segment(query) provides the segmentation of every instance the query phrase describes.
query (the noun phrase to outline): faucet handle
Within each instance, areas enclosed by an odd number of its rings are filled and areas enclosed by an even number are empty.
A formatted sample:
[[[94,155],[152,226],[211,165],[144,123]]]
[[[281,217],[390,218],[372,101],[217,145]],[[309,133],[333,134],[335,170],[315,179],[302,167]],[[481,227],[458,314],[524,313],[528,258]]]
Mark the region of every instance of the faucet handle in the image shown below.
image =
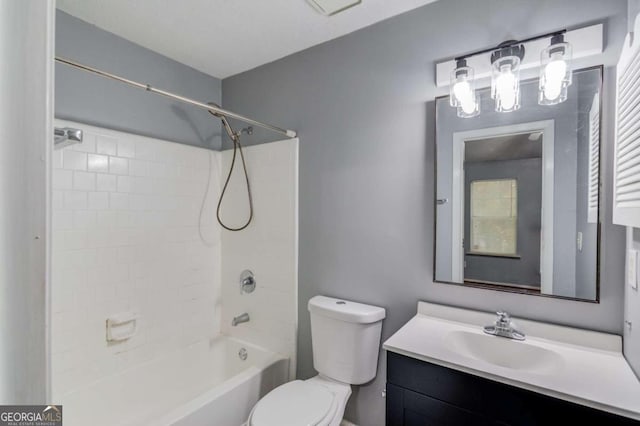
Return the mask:
[[[505,311],[497,311],[496,314],[498,317],[496,322],[502,324],[508,324],[511,322],[510,315]]]

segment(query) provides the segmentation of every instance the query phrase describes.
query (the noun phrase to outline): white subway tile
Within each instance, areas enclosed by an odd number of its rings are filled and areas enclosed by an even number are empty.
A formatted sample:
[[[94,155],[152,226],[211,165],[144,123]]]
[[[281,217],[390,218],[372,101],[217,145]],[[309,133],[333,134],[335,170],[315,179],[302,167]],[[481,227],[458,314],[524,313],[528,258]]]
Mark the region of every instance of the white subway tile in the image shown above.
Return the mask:
[[[88,208],[92,210],[101,210],[108,209],[109,205],[109,192],[88,192]]]
[[[87,245],[87,236],[86,231],[80,230],[70,230],[62,232],[62,250],[76,250],[85,248]]]
[[[63,209],[64,207],[64,191],[54,189],[52,192],[52,209],[56,210],[57,209]]]
[[[113,265],[110,269],[109,276],[112,281],[116,283],[123,282],[127,281],[129,277],[129,265],[126,263],[119,263]]]
[[[79,191],[64,191],[64,208],[72,210],[81,209],[87,209],[87,192]]]
[[[73,228],[94,228],[96,225],[96,212],[89,210],[77,210],[73,212]]]
[[[148,176],[149,173],[148,168],[148,162],[143,160],[133,159],[130,162],[130,172],[131,176]]]
[[[54,169],[52,173],[52,188],[55,189],[65,190],[69,190],[73,188],[73,172],[68,170],[58,169]]]
[[[111,265],[118,263],[120,264],[118,254],[119,247],[100,247],[95,249],[96,255],[96,265],[104,266]]]
[[[107,155],[103,155],[89,154],[88,157],[88,170],[96,172],[108,172],[109,168],[109,158]]]
[[[58,251],[54,253],[53,272],[56,279],[64,269],[77,269],[88,268],[93,263],[93,251],[86,248],[75,250]]]
[[[209,196],[213,206],[206,211],[207,236],[214,240],[212,249],[201,242],[198,233],[198,216],[207,175],[202,169],[207,152],[199,149],[87,126],[86,137],[100,133],[95,140],[95,154],[86,144],[83,150],[71,149],[72,155],[65,157],[67,150],[54,152],[54,169],[65,168],[53,174],[53,283],[52,312],[70,314],[54,319],[52,325],[54,392],[73,390],[187,344],[206,344],[220,329],[221,278],[220,231],[214,228],[215,200],[219,191],[219,154],[213,152],[214,178]],[[141,313],[139,334],[128,343],[108,347],[104,339],[104,321],[109,315],[133,309]],[[272,323],[280,317],[270,317]]]
[[[52,216],[52,225],[54,230],[58,230],[71,229],[73,228],[73,211],[69,210],[54,210]]]
[[[156,158],[158,148],[161,144],[154,141],[149,140],[145,139],[141,139],[136,141],[135,146],[136,158],[144,160],[155,160]]]
[[[51,293],[53,309],[53,321],[57,330],[62,331],[70,329],[67,319],[70,315],[70,311],[73,311],[74,303],[73,286],[61,280],[57,280],[55,288],[53,289]]]
[[[113,155],[117,155],[117,139],[104,136],[97,136],[96,143],[96,152],[100,154]]]
[[[78,144],[72,145],[72,149],[76,151],[88,153],[94,153],[96,150],[96,140],[95,135],[89,134],[91,133],[84,132],[82,142]]]
[[[73,330],[56,330],[55,332],[52,330],[52,334],[56,337],[52,339],[51,338],[52,352],[54,354],[67,351],[77,348],[80,344],[80,342],[77,338],[77,333]],[[56,321],[52,317],[52,329],[55,327]],[[58,387],[56,384],[56,391],[62,391]],[[52,300],[53,298],[53,291],[52,293]]]
[[[87,153],[78,152],[71,150],[63,150],[63,167],[68,170],[87,170]]]
[[[129,208],[129,195],[125,193],[117,193],[113,192],[108,195],[110,195],[109,208],[113,210],[125,210]]]
[[[116,300],[116,290],[115,283],[106,282],[95,286],[95,291],[96,289],[95,296],[97,301],[106,302],[104,301]]]
[[[117,179],[117,191],[119,192],[128,193],[132,192],[132,178],[128,176],[118,176]]]
[[[73,189],[83,191],[91,191],[95,190],[96,184],[96,179],[94,173],[83,172],[79,171],[75,171],[73,174]]]
[[[124,246],[129,244],[130,238],[129,240],[129,235],[130,231],[126,229],[119,229],[114,232],[112,236],[114,245],[117,246]]]
[[[99,191],[116,191],[117,187],[117,176],[107,174],[99,173],[96,175],[97,181],[96,189]]]
[[[150,208],[148,196],[143,195],[131,194],[129,197],[129,208],[132,210],[144,210]]]
[[[59,169],[63,168],[63,150],[61,149],[57,149],[52,151],[52,167],[55,169]]]
[[[114,157],[109,157],[109,172],[113,174],[125,175],[128,174],[128,159],[124,158]]]
[[[120,210],[113,212],[117,214],[116,215],[116,222],[118,227],[123,228],[128,228],[136,226],[132,220],[132,212],[125,210]],[[126,198],[124,201],[126,202]],[[116,205],[117,207],[117,202]]]
[[[149,174],[149,176],[159,178],[166,177],[167,175],[167,168],[166,164],[158,162],[150,162],[148,166]]]
[[[111,247],[115,246],[113,231],[109,229],[99,229],[89,229],[87,232],[87,246],[93,248],[98,248]],[[100,259],[97,260],[100,262]]]
[[[154,193],[154,184],[155,180],[153,178],[143,177],[133,177],[133,185],[132,192],[139,194],[150,194]]]
[[[119,139],[117,143],[117,155],[120,157],[135,158],[135,147],[134,142],[129,140],[123,139]]]
[[[120,263],[128,263],[126,264],[132,263],[131,260],[136,250],[134,247],[128,246],[122,246],[117,248],[117,262]]]
[[[117,222],[116,221],[117,217],[115,211],[106,210],[96,211],[97,215],[97,219],[96,226],[100,228],[114,228]]]
[[[96,218],[96,212],[89,210],[78,210],[73,212],[73,224],[74,228],[91,228],[95,227],[97,223]]]
[[[82,360],[80,351],[74,351],[70,350],[68,351],[61,352],[55,355],[52,359],[52,368],[54,374],[62,374],[67,372],[71,370],[77,366]],[[53,320],[57,321],[55,314]]]

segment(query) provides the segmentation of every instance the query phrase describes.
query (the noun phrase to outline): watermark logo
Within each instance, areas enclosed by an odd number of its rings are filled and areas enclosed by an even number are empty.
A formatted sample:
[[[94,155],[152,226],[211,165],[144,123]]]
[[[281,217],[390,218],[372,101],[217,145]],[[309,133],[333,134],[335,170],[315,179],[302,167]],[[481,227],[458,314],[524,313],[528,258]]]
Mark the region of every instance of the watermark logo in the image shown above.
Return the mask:
[[[62,426],[62,405],[5,405],[0,407],[0,426]]]

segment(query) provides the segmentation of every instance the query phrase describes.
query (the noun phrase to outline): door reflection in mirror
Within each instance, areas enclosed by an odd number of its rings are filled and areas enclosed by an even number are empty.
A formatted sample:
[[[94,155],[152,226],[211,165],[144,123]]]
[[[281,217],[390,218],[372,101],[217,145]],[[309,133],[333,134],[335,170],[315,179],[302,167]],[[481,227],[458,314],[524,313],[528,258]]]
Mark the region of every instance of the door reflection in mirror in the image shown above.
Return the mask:
[[[448,97],[436,99],[436,201],[435,281],[526,293],[596,301],[598,296],[597,266],[599,259],[599,152],[601,67],[574,71],[573,93],[565,103],[552,106],[540,106],[537,102],[537,80],[522,82],[522,109],[508,114],[495,112],[488,107],[491,101],[489,89],[478,90],[484,113],[472,119],[460,119],[448,106]]]

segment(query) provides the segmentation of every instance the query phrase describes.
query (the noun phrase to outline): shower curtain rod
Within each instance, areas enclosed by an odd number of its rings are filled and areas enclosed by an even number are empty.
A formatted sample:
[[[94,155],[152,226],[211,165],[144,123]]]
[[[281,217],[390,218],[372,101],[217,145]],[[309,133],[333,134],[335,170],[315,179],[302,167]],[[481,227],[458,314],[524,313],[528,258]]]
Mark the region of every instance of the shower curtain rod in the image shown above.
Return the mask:
[[[108,78],[154,93],[214,112],[230,118],[236,119],[252,125],[258,126],[284,135],[290,138],[297,138],[297,132],[293,130],[283,129],[269,124],[263,123],[233,112],[211,105],[201,102],[163,90],[155,88],[148,84],[141,83],[118,76],[71,60],[56,56],[55,60],[66,65],[73,67]]]

